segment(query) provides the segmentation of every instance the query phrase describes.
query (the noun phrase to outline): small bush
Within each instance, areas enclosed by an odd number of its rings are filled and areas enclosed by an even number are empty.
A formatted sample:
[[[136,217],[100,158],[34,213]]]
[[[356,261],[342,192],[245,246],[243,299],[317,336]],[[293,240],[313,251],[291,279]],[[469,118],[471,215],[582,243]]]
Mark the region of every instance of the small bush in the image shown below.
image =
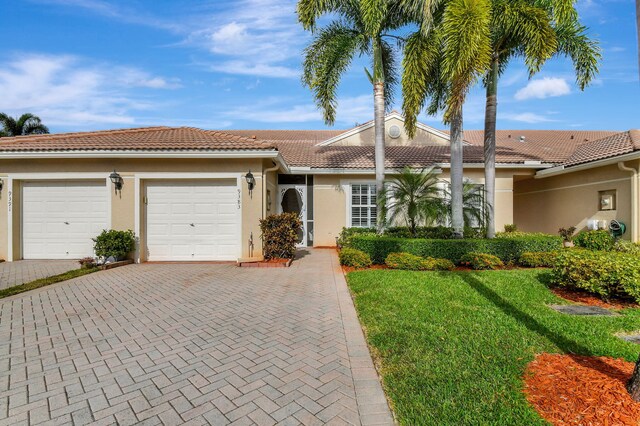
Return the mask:
[[[372,265],[370,256],[362,251],[346,247],[340,250],[339,255],[339,260],[341,265],[344,266],[358,268],[366,268]]]
[[[442,271],[451,270],[455,267],[453,263],[446,259],[425,258],[408,253],[390,253],[385,260],[385,264],[392,269],[396,269],[416,271]]]
[[[93,268],[97,266],[97,264],[96,260],[92,257],[86,257],[84,258],[83,258],[78,261],[81,266],[82,269],[89,269]]]
[[[635,255],[640,257],[640,244],[624,240],[617,240],[614,245],[613,250],[617,252],[627,253]]]
[[[554,251],[555,252],[526,252],[521,255],[518,261],[518,264],[525,267],[529,267],[533,268],[540,267],[553,267],[558,253]]]
[[[468,266],[475,270],[493,270],[504,266],[503,262],[496,256],[490,254],[474,252],[469,252],[463,256],[460,263],[463,265]]]
[[[552,282],[557,285],[570,288],[588,291],[605,299],[616,296],[616,297],[631,298],[640,303],[640,257],[629,253],[594,251],[576,249],[563,251],[558,254],[552,274]]]
[[[457,240],[429,239],[416,239],[370,236],[364,236],[351,237],[350,247],[357,249],[369,254],[374,264],[383,264],[387,256],[391,253],[407,252],[420,257],[444,258],[456,264],[460,262],[463,255],[470,252],[478,252],[491,254],[497,256],[504,262],[516,262],[524,252],[545,252],[557,250],[562,248],[562,241],[560,237],[547,235],[529,235],[521,237],[509,238],[505,237],[493,239],[461,239]]]
[[[276,258],[287,259],[291,259],[295,256],[296,246],[299,238],[298,234],[302,228],[302,223],[298,214],[294,213],[281,213],[283,214],[272,215],[260,220],[261,237],[263,242],[263,255],[267,260]]]
[[[103,230],[102,233],[92,240],[94,241],[94,249],[96,256],[107,258],[112,257],[117,260],[126,258],[127,255],[135,250],[136,239],[133,231],[131,230],[124,231],[112,230]]]
[[[558,234],[564,239],[562,240],[566,242],[570,242],[572,241],[574,237],[573,236],[576,230],[576,226],[572,226],[568,228],[559,228]]]
[[[448,227],[440,226],[434,227],[418,227],[416,230],[416,238],[429,239],[450,239],[454,238],[453,229]],[[413,238],[410,229],[407,227],[391,227],[386,229],[384,235],[389,237],[402,238]]]
[[[590,250],[601,251],[609,251],[613,250],[615,240],[607,230],[594,230],[592,231],[584,231],[579,233],[574,239],[576,246]]]
[[[504,232],[507,233],[512,233],[517,231],[517,225],[513,224],[505,224],[504,227]]]
[[[550,234],[540,233],[532,233],[521,231],[516,230],[509,232],[497,232],[495,237],[500,239],[521,238],[536,238],[540,237],[544,238],[553,237],[558,238]]]

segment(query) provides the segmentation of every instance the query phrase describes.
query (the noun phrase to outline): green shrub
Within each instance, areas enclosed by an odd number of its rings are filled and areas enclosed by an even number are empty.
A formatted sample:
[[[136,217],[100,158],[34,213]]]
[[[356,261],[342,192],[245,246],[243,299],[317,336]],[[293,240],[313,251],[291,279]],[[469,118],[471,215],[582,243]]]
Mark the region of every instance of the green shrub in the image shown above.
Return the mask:
[[[517,225],[513,224],[505,224],[504,227],[504,232],[507,233],[512,233],[517,231]]]
[[[347,227],[343,227],[338,237],[337,242],[338,247],[350,247],[351,238],[355,236],[363,236],[361,235],[376,236],[376,228],[369,228]]]
[[[613,250],[617,252],[629,253],[640,257],[640,244],[631,242],[626,240],[617,240],[614,245]]]
[[[640,303],[640,257],[628,253],[582,250],[564,250],[558,254],[552,274],[552,282],[557,285],[570,288],[584,290],[606,299],[614,296],[634,299]]]
[[[341,265],[344,266],[359,268],[366,268],[372,265],[370,256],[362,251],[347,247],[340,250],[339,255],[339,260]]]
[[[468,266],[475,270],[493,270],[504,266],[503,262],[496,256],[487,253],[469,252],[462,257],[460,263],[463,265]]]
[[[440,226],[434,227],[418,227],[416,230],[417,238],[428,239],[452,239],[454,236],[453,229],[448,227]],[[386,229],[384,235],[389,237],[404,238],[412,238],[411,232],[408,227],[391,227]]]
[[[302,223],[298,214],[294,213],[281,213],[283,214],[272,215],[260,220],[261,237],[263,242],[263,254],[266,259],[282,258],[285,259],[291,259],[295,256],[296,247],[299,237],[299,233],[302,228]]]
[[[457,264],[466,253],[473,252],[489,253],[498,257],[504,262],[516,262],[524,252],[544,252],[557,250],[563,247],[561,237],[546,235],[540,236],[539,235],[512,238],[447,240],[437,239],[414,239],[368,236],[356,236],[351,239],[350,246],[369,254],[374,264],[383,264],[387,256],[391,253],[399,253],[404,252],[423,257],[443,258]]]
[[[125,258],[130,253],[134,251],[136,242],[135,233],[131,230],[124,231],[112,230],[104,230],[97,237],[92,239],[94,243],[94,249],[96,256],[107,258],[112,257],[117,260]]]
[[[564,242],[570,242],[574,239],[574,234],[577,228],[574,226],[572,226],[568,228],[559,228],[558,234],[562,237]]]
[[[611,234],[605,230],[595,230],[591,231],[585,231],[581,232],[573,239],[576,246],[590,250],[601,251],[609,251],[613,250],[615,240]]]
[[[553,267],[557,256],[559,252],[554,251],[550,252],[526,252],[521,255],[518,261],[518,264],[525,267],[529,267],[533,268],[540,267]]]
[[[543,233],[532,233],[521,231],[516,230],[509,232],[497,232],[495,238],[502,238],[500,239],[509,238],[523,238],[544,237],[555,237],[554,235]]]
[[[408,253],[390,253],[385,260],[385,264],[392,269],[396,269],[418,271],[445,271],[454,269],[455,265],[450,261],[446,259],[425,258]]]

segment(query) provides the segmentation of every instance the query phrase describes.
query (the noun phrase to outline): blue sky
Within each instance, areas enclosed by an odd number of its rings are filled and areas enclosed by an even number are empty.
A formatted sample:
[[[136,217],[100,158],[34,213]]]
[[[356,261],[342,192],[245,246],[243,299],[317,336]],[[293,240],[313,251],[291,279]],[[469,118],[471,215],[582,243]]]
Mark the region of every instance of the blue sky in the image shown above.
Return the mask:
[[[296,22],[295,0],[126,0],[1,0],[0,5],[0,34],[4,47],[0,53],[0,111],[16,115],[25,112],[36,113],[55,132],[134,127],[154,125],[189,126],[211,129],[266,128],[317,129],[325,127],[309,93],[300,83],[301,51],[309,38]],[[579,0],[578,6],[583,22],[590,27],[590,34],[600,40],[603,51],[600,76],[582,93],[575,87],[570,61],[562,59],[553,59],[530,81],[521,63],[512,63],[500,82],[498,127],[505,129],[618,129],[640,128],[640,93],[633,0]],[[371,87],[363,70],[364,61],[356,61],[341,83],[336,128],[347,128],[372,118]],[[484,99],[482,89],[477,86],[469,95],[465,108],[465,128],[479,129],[483,127]],[[421,121],[443,129],[438,119],[421,114]]]

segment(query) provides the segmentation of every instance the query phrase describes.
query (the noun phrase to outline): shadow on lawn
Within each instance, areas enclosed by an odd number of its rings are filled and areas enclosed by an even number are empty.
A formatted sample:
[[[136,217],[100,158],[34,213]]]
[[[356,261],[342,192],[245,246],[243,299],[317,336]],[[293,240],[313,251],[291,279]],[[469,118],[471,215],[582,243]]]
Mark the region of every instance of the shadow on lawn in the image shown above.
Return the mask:
[[[576,354],[592,356],[594,355],[587,347],[556,332],[550,329],[528,314],[518,308],[494,291],[488,287],[478,278],[476,273],[470,272],[466,272],[458,274],[464,281],[478,293],[496,306],[506,314],[510,316],[519,322],[531,331],[540,335],[546,338],[552,342],[563,352],[569,355],[577,363],[588,368],[594,368],[599,372],[615,380],[620,380],[620,377],[625,377],[626,373],[594,358],[588,363],[579,357],[571,355]]]

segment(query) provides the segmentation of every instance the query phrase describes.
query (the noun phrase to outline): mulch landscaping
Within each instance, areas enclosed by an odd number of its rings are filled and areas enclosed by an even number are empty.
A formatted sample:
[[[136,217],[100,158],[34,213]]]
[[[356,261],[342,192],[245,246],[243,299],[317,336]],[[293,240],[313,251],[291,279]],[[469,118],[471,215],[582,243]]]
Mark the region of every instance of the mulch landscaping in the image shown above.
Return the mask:
[[[551,291],[556,295],[566,300],[591,306],[596,306],[608,309],[616,309],[639,308],[640,305],[631,300],[612,299],[605,301],[591,294],[584,292],[561,288],[551,288]]]
[[[633,401],[624,386],[633,373],[634,364],[621,359],[543,353],[530,363],[525,374],[525,393],[528,400],[543,418],[554,425],[583,425],[587,426],[604,425],[640,425],[640,403]]]

